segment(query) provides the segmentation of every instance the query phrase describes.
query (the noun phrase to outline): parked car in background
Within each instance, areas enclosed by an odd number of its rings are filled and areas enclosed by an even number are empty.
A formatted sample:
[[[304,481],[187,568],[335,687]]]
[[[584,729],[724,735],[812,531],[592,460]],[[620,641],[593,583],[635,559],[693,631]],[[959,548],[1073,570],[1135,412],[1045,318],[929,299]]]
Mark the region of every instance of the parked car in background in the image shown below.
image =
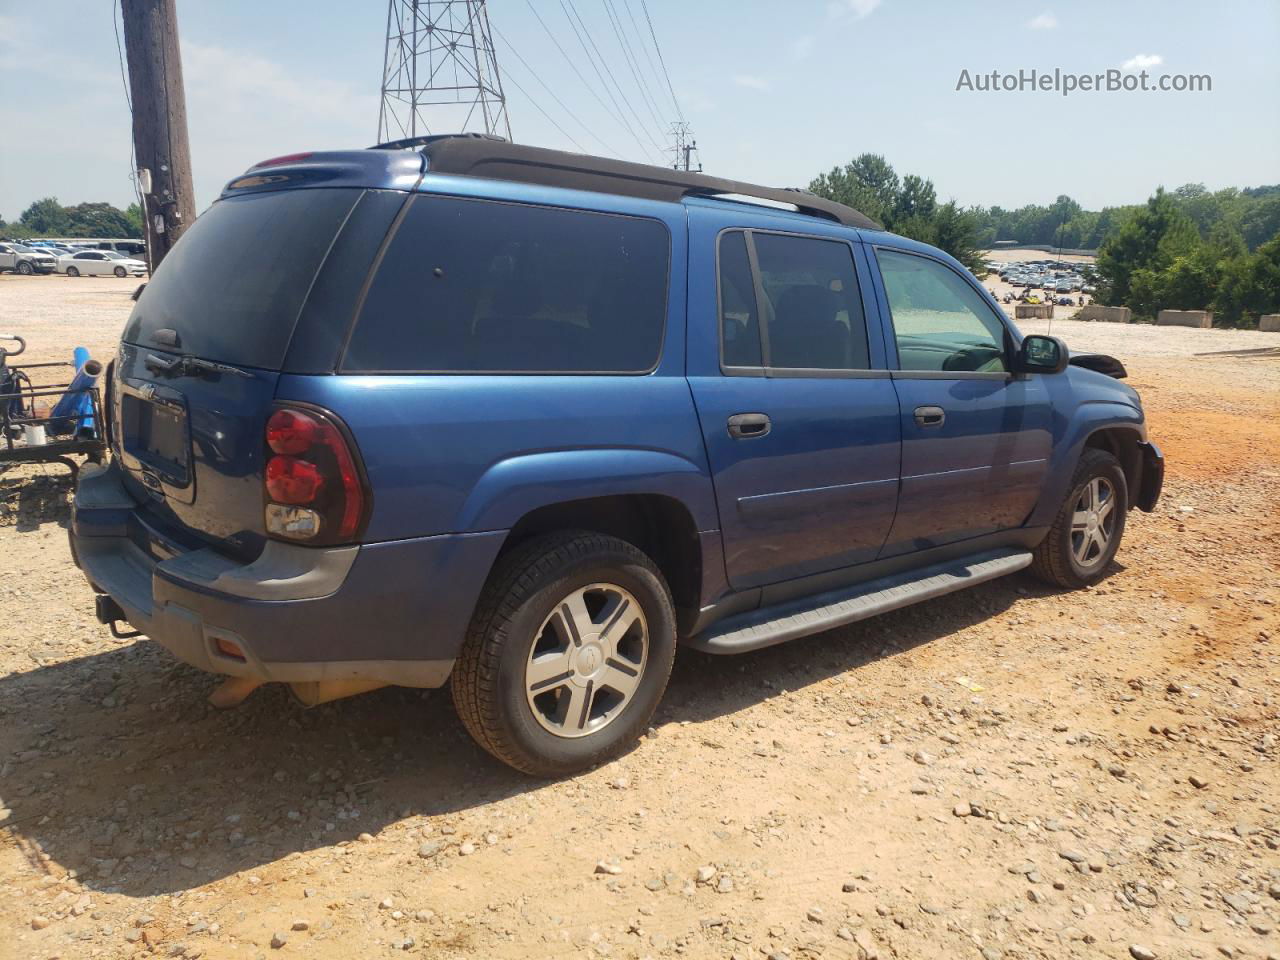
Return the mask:
[[[54,272],[57,262],[55,257],[38,249],[12,242],[2,242],[0,246],[0,272],[9,271],[24,275],[45,274]]]
[[[112,250],[135,258],[145,254],[146,247],[144,242],[139,240],[109,240],[105,241],[99,241],[92,244],[93,249]]]
[[[719,655],[749,651],[830,629],[1026,568],[1059,588],[1089,587],[1107,576],[1132,508],[1154,509],[1164,472],[1136,390],[1071,360],[1062,340],[1021,333],[964,265],[937,248],[887,232],[854,209],[813,195],[471,137],[430,137],[367,150],[293,155],[250,168],[187,230],[137,300],[106,378],[111,465],[81,470],[69,537],[104,624],[126,621],[189,664],[227,677],[215,701],[230,707],[265,682],[285,682],[311,704],[391,684],[450,688],[463,725],[494,757],[530,774],[563,776],[615,757],[645,731],[667,685],[678,644]],[[797,657],[832,657],[813,644]]]
[[[147,263],[113,251],[105,250],[84,250],[71,254],[64,255],[57,260],[57,269],[72,277],[83,276],[100,276],[113,275],[119,277],[146,275]]]

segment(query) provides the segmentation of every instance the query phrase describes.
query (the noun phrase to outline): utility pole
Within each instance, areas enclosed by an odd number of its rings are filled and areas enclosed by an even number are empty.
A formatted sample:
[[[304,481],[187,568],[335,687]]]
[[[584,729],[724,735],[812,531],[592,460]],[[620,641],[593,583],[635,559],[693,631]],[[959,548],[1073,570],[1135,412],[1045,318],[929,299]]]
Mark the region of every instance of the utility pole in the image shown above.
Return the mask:
[[[143,213],[149,265],[153,272],[195,217],[195,209],[175,0],[120,0],[130,83],[134,148],[139,184],[143,198]]]
[[[695,169],[692,162],[692,155],[698,151],[696,141],[693,137],[690,125],[687,121],[676,121],[671,124],[669,132],[674,145],[666,151],[673,155],[673,169],[688,172],[702,172],[702,167],[700,160]]]

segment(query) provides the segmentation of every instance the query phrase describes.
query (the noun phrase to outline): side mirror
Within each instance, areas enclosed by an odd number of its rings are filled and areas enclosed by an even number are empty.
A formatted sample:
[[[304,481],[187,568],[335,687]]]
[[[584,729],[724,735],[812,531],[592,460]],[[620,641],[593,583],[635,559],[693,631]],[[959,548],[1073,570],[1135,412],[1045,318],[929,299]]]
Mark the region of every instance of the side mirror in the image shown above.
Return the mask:
[[[1023,340],[1017,355],[1017,364],[1018,372],[1051,374],[1060,373],[1067,368],[1070,357],[1068,347],[1060,338],[1040,335],[1028,335]]]

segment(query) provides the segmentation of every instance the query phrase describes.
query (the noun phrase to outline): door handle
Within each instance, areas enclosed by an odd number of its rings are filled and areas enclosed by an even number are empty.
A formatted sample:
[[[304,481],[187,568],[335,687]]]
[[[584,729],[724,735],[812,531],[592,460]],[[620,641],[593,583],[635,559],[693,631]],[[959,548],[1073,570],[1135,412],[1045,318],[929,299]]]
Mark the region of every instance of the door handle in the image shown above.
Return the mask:
[[[945,422],[945,412],[942,407],[931,405],[917,407],[914,412],[914,418],[917,425],[921,427],[941,427]]]
[[[731,437],[744,439],[762,437],[768,434],[771,429],[771,421],[767,414],[759,413],[745,413],[729,416],[727,423],[728,431]]]

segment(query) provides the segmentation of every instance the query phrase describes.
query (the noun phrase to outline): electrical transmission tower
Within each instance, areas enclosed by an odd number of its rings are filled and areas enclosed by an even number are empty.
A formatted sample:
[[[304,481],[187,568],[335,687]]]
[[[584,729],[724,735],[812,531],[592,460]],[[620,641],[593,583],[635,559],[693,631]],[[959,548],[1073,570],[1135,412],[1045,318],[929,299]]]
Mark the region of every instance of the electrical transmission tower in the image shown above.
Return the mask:
[[[695,169],[692,162],[692,156],[697,153],[697,144],[692,135],[690,124],[685,120],[672,122],[669,132],[673,146],[667,149],[673,158],[672,168],[677,170],[699,172],[703,171],[700,159]]]
[[[389,0],[379,125],[378,143],[436,133],[481,132],[511,138],[510,125],[493,43],[485,0]]]

